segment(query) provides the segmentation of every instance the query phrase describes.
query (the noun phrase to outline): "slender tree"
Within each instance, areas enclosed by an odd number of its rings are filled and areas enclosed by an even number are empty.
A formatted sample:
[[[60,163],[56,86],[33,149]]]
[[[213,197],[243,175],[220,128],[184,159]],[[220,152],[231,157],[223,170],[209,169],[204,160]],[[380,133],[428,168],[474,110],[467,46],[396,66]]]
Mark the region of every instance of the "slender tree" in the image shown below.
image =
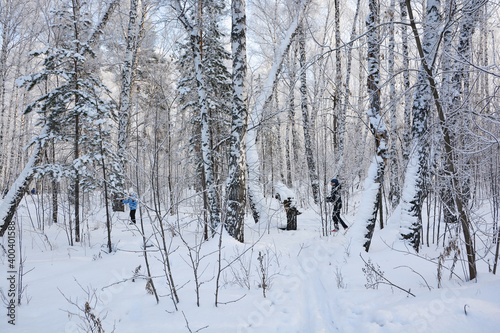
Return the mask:
[[[303,14],[310,0],[302,0],[298,5],[296,13],[291,22],[277,50],[270,70],[261,91],[257,97],[252,111],[250,114],[249,127],[247,132],[246,141],[247,153],[246,153],[248,173],[248,196],[254,220],[257,223],[262,219],[267,222],[268,218],[264,203],[264,199],[262,191],[260,188],[259,173],[260,160],[258,152],[257,134],[257,130],[262,120],[263,110],[273,97],[273,91],[276,85],[282,64],[295,35],[300,22],[302,20]]]
[[[231,44],[232,50],[233,71],[232,75],[233,93],[233,107],[229,155],[229,173],[227,183],[227,208],[226,221],[225,225],[230,235],[241,242],[244,242],[244,223],[246,199],[244,140],[247,123],[246,94],[245,82],[246,78],[246,25],[245,0],[232,0],[231,6],[232,22]]]
[[[431,88],[424,68],[421,66],[418,77],[416,91],[412,109],[413,120],[412,131],[413,136],[412,141],[412,147],[410,155],[410,162],[407,167],[405,179],[405,187],[403,201],[401,224],[401,234],[403,239],[408,240],[412,247],[418,252],[420,244],[422,223],[422,208],[423,202],[426,196],[426,180],[428,168],[429,150],[429,144],[427,139],[430,108],[432,101]],[[427,64],[434,64],[439,42],[439,37],[438,33],[441,22],[440,12],[440,0],[427,1],[424,30],[424,36],[423,51]]]
[[[200,20],[193,22],[184,10],[184,7],[179,0],[175,0],[174,3],[179,19],[189,36],[189,43],[192,53],[197,93],[197,101],[200,112],[201,138],[201,144],[204,182],[206,189],[210,231],[212,235],[215,233],[220,222],[220,208],[215,186],[214,164],[212,146],[211,147],[212,139],[210,128],[209,105],[207,86],[207,80],[203,64],[202,32],[203,32]]]
[[[298,31],[299,52],[300,74],[300,84],[301,104],[304,138],[304,142],[309,178],[311,185],[313,197],[315,204],[318,204],[320,195],[319,182],[313,151],[313,143],[311,137],[311,125],[309,120],[309,116],[307,92],[307,77],[306,54],[306,46],[304,25],[301,21]]]
[[[397,111],[396,104],[397,106],[396,89],[396,80],[391,79],[389,85],[390,85],[389,98],[389,106],[391,122],[390,131],[390,148],[389,152],[390,166],[390,182],[389,199],[393,209],[398,205],[400,197],[399,172],[398,143],[398,132]],[[394,22],[395,12],[395,0],[391,0],[388,13],[389,17],[388,18],[390,23],[389,30],[388,61],[388,72],[391,77],[395,76],[395,26]]]
[[[451,184],[453,188],[459,188],[459,179],[457,170],[455,165],[456,159],[450,130],[446,123],[446,119],[432,70],[426,60],[414,18],[410,0],[406,0],[406,4],[413,34],[417,45],[417,49],[422,60],[422,65],[427,74],[427,78],[431,88],[433,100],[435,104],[443,137],[444,150],[446,169],[451,179]],[[471,225],[469,216],[461,196],[452,191],[457,216],[462,229],[466,250],[469,269],[469,277],[471,280],[476,278],[477,275],[474,246],[471,233]],[[469,24],[475,22],[470,19]]]
[[[129,125],[130,119],[132,90],[134,78],[134,73],[137,63],[137,55],[139,46],[140,34],[140,21],[138,20],[139,0],[130,0],[129,17],[128,23],[125,54],[122,67],[121,80],[120,103],[118,113],[118,134],[117,149],[121,162],[121,168],[125,173],[126,167]],[[118,194],[114,192],[113,209],[116,211],[123,211],[124,209],[121,197],[125,187],[125,181],[122,175]]]
[[[379,62],[380,46],[379,35],[377,26],[379,18],[379,4],[377,0],[369,0],[369,13],[366,21],[367,29],[367,41],[368,45],[367,56],[367,92],[369,100],[369,104],[367,112],[370,128],[375,140],[375,146],[376,154],[370,167],[368,178],[365,183],[365,197],[366,203],[370,208],[366,218],[366,229],[364,247],[368,253],[375,227],[378,212],[380,208],[382,200],[381,188],[384,179],[384,175],[387,156],[387,132],[384,121],[381,115],[380,102],[379,75]]]

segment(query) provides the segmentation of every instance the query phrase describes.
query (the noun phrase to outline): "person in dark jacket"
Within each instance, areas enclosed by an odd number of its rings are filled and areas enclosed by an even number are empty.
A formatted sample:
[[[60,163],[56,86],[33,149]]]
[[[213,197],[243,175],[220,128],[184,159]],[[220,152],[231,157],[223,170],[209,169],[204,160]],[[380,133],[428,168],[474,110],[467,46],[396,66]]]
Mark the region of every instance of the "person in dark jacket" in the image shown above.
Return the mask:
[[[333,207],[332,218],[334,225],[334,230],[332,231],[337,231],[339,228],[339,222],[345,230],[349,227],[345,223],[340,216],[340,212],[342,207],[342,201],[340,192],[341,190],[341,185],[337,179],[331,179],[331,194],[326,199],[327,202],[333,203]]]
[[[297,230],[297,215],[301,214],[295,206],[293,202],[293,199],[290,197],[283,201],[283,204],[286,212],[287,220],[287,226],[286,230]]]
[[[137,198],[135,194],[134,194],[132,190],[130,190],[129,193],[129,198],[126,200],[121,201],[126,204],[129,204],[130,212],[131,223],[129,224],[136,224],[136,219],[135,214],[136,216],[137,202]]]
[[[287,221],[287,226],[285,227],[280,227],[280,229],[285,230],[297,230],[297,215],[299,215],[303,213],[299,211],[298,210],[295,205],[295,200],[290,196],[283,200],[282,202],[286,213]],[[275,198],[279,200],[281,203],[281,197],[282,197],[280,193],[276,193]]]

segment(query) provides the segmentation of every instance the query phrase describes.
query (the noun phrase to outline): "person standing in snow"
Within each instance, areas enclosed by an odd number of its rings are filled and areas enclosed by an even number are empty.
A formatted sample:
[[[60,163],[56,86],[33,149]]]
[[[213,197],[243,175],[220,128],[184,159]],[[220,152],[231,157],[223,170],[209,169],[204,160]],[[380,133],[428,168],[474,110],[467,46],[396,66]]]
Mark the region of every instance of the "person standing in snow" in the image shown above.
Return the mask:
[[[286,212],[287,220],[287,226],[286,230],[297,230],[297,215],[301,214],[296,207],[293,202],[293,199],[290,197],[283,201],[283,204]]]
[[[136,218],[135,218],[137,206],[137,198],[132,189],[130,189],[129,192],[129,198],[126,200],[121,201],[126,204],[129,204],[130,212],[131,223],[129,224],[136,224]]]
[[[337,231],[339,228],[339,222],[345,230],[349,227],[345,223],[340,216],[340,212],[342,207],[342,201],[340,192],[341,186],[337,179],[331,179],[331,192],[330,196],[326,197],[326,202],[330,202],[333,203],[333,207],[332,218],[334,225],[334,230],[332,231]]]

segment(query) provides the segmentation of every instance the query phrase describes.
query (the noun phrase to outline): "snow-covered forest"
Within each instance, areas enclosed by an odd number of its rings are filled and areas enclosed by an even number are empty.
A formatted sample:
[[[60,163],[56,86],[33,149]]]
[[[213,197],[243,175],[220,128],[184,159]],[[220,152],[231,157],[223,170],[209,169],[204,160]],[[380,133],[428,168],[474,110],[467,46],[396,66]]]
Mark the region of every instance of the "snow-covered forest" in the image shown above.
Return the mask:
[[[0,298],[4,315],[0,317],[0,332],[497,332],[500,325],[500,281],[497,270],[500,242],[500,47],[500,3],[487,0],[228,0],[0,0]],[[335,206],[350,228],[336,231]],[[336,188],[332,179],[338,179],[341,206],[330,202]]]

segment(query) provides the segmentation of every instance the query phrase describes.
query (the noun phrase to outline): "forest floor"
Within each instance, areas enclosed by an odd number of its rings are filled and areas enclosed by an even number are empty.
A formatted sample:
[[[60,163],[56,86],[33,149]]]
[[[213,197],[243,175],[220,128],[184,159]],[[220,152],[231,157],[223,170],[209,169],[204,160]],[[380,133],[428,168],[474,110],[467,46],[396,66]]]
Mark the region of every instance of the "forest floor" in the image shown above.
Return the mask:
[[[112,235],[114,251],[109,255],[106,251],[107,237],[103,210],[95,211],[85,222],[82,242],[70,247],[64,222],[44,227],[44,233],[37,229],[35,199],[24,199],[19,215],[17,231],[22,228],[21,253],[15,253],[24,260],[23,294],[22,304],[15,307],[15,325],[9,324],[10,316],[1,316],[0,332],[29,332],[46,333],[90,331],[91,318],[98,319],[104,332],[287,332],[497,332],[500,325],[500,277],[489,272],[492,261],[491,253],[483,249],[484,257],[478,260],[478,281],[465,281],[466,264],[461,253],[452,272],[453,254],[445,260],[438,287],[438,259],[444,248],[435,244],[424,245],[418,256],[398,240],[398,223],[394,213],[384,229],[376,230],[369,254],[363,248],[364,226],[354,218],[360,201],[352,200],[351,215],[344,216],[351,228],[347,232],[322,236],[321,217],[312,209],[305,209],[298,219],[298,231],[282,231],[277,228],[285,224],[284,212],[277,202],[270,202],[271,222],[255,224],[248,215],[243,245],[224,234],[222,241],[222,270],[218,293],[219,305],[215,306],[216,280],[218,269],[219,237],[201,243],[199,217],[185,209],[178,216],[168,216],[172,226],[166,238],[172,274],[180,301],[175,309],[164,272],[164,261],[156,245],[161,244],[144,217],[148,242],[148,254],[155,286],[160,297],[159,304],[148,291],[141,236],[137,227],[128,224],[128,212],[114,213]],[[0,247],[0,284],[5,300],[9,300],[8,257]],[[190,253],[198,265],[199,307],[197,303],[196,286]],[[5,250],[9,247],[5,236],[0,241]],[[180,238],[175,226],[181,226],[184,231]],[[86,301],[91,311],[84,312]],[[190,244],[189,249],[181,238]]]

